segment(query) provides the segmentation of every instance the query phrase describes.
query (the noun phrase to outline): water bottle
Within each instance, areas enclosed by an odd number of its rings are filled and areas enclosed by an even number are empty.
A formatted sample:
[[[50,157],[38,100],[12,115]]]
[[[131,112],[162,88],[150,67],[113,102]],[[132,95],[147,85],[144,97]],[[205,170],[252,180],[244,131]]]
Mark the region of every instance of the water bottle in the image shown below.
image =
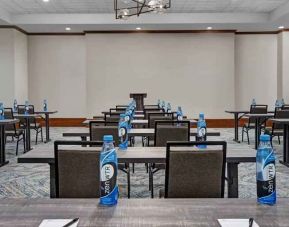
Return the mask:
[[[29,102],[27,101],[25,101],[25,110],[24,114],[27,115],[29,114]]]
[[[16,112],[18,111],[18,106],[17,101],[18,100],[14,99],[13,107],[13,111]]]
[[[46,98],[43,102],[43,111],[46,112],[48,111],[48,106]]]
[[[204,113],[200,113],[199,115],[199,119],[197,125],[197,132],[196,141],[202,142],[206,141],[206,135],[207,131],[206,122],[204,118]],[[205,148],[208,146],[204,145],[198,145],[199,148]]]
[[[177,119],[178,121],[182,121],[183,119],[182,107],[181,109],[180,105],[177,110]]]
[[[166,107],[165,102],[165,101],[162,101],[161,108],[165,110],[165,105]]]
[[[128,124],[126,120],[126,115],[124,114],[120,114],[120,120],[118,128],[119,139],[120,141],[119,146],[120,150],[126,150],[128,146]]]
[[[117,156],[116,150],[115,150],[113,142],[113,136],[111,135],[105,135],[103,138],[103,145],[100,157],[100,204],[106,206],[112,206],[116,204],[117,204],[118,198],[117,174],[118,167]]]
[[[125,112],[125,120],[127,123],[128,130],[129,129],[133,128],[132,127],[131,120],[132,122],[132,110],[129,109],[129,110]]]
[[[274,151],[271,145],[270,140],[271,139],[269,135],[261,135],[260,138],[260,143],[257,151],[256,160],[256,166],[257,188],[257,199],[258,203],[264,204],[273,205],[276,203],[276,181],[275,160],[275,156]]]
[[[167,113],[171,113],[171,107],[170,103],[167,103]]]
[[[3,103],[0,103],[0,120],[4,120],[5,119],[4,112],[4,107]]]
[[[256,106],[257,104],[255,98],[252,100],[252,104],[250,105]]]

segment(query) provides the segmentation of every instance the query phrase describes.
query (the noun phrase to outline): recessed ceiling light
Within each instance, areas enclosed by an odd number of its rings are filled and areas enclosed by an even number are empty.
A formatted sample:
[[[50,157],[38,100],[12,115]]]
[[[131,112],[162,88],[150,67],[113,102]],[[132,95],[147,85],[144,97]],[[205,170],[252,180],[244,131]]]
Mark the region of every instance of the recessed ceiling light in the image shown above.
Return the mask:
[[[282,26],[277,27],[280,29],[284,29],[286,27]]]
[[[212,30],[212,27],[207,27],[207,30]]]
[[[43,2],[49,2],[51,0],[43,0]]]
[[[139,27],[137,27],[136,30],[141,30],[141,28]]]
[[[65,29],[66,31],[70,31],[72,29],[70,27],[66,27]]]

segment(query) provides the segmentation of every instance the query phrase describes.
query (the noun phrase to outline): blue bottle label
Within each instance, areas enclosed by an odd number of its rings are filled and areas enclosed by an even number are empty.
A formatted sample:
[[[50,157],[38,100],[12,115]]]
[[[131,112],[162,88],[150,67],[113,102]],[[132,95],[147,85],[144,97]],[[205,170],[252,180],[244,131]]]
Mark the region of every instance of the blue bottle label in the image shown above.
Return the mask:
[[[266,165],[262,166],[262,171],[260,175],[258,175],[257,184],[257,194],[258,198],[261,198],[268,197],[275,194],[276,188],[276,178],[275,161],[271,161],[266,163],[264,164]]]
[[[107,162],[109,163],[104,163],[101,168],[101,198],[113,196],[113,194],[116,188],[117,168],[116,163],[112,162]]]

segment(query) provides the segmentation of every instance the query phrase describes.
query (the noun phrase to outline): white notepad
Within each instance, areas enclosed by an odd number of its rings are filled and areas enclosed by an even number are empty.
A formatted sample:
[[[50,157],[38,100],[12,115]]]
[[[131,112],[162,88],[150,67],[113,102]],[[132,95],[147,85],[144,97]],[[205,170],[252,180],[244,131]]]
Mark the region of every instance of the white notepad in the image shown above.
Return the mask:
[[[74,219],[46,219],[42,221],[39,227],[62,227]],[[79,222],[79,219],[78,221],[71,225],[71,227],[77,227],[77,226]]]
[[[221,227],[248,227],[249,225],[249,219],[218,219],[218,221]],[[255,227],[259,227],[259,225],[254,221],[252,226]]]

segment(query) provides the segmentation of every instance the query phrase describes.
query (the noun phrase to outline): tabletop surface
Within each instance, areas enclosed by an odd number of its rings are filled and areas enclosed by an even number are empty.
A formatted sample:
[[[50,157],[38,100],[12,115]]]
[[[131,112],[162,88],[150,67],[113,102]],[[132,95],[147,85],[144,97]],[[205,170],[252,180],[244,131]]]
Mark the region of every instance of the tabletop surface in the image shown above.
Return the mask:
[[[3,125],[14,124],[20,121],[17,119],[3,119],[5,120],[0,120],[0,125]]]
[[[36,114],[53,114],[58,113],[58,111],[35,111]]]
[[[289,119],[272,119],[272,122],[278,123],[287,124],[289,123]]]
[[[225,110],[226,113],[245,113],[243,114],[248,113],[251,111],[245,110]]]
[[[14,117],[17,118],[28,118],[41,117],[41,115],[39,114],[34,113],[36,114],[14,114]]]
[[[79,217],[79,227],[98,226],[114,227],[117,226],[121,227],[150,226],[189,226],[212,227],[219,227],[217,219],[235,218],[246,219],[253,217],[260,227],[288,227],[289,219],[289,198],[280,198],[275,206],[258,205],[254,199],[120,199],[115,207],[100,207],[98,203],[99,199],[35,199],[31,200],[23,199],[0,199],[0,226],[11,227],[27,226],[32,227],[38,227],[43,219],[67,219]]]
[[[131,162],[138,163],[147,163],[154,162],[165,163],[166,159],[166,147],[128,147],[127,151],[122,151],[117,149],[117,153],[119,162],[123,163],[128,162],[133,163]],[[45,148],[36,148],[18,157],[18,163],[54,163],[54,148],[50,147]],[[237,149],[232,147],[227,149],[227,162],[256,162],[256,150],[248,148],[247,150],[243,150]],[[77,146],[74,146],[73,149],[81,149],[96,150],[100,150],[100,147],[87,147],[85,148]],[[66,150],[69,146],[65,146]]]
[[[249,114],[245,114],[245,116],[250,117],[274,117],[274,114],[273,113],[259,114],[255,114],[247,113]]]

